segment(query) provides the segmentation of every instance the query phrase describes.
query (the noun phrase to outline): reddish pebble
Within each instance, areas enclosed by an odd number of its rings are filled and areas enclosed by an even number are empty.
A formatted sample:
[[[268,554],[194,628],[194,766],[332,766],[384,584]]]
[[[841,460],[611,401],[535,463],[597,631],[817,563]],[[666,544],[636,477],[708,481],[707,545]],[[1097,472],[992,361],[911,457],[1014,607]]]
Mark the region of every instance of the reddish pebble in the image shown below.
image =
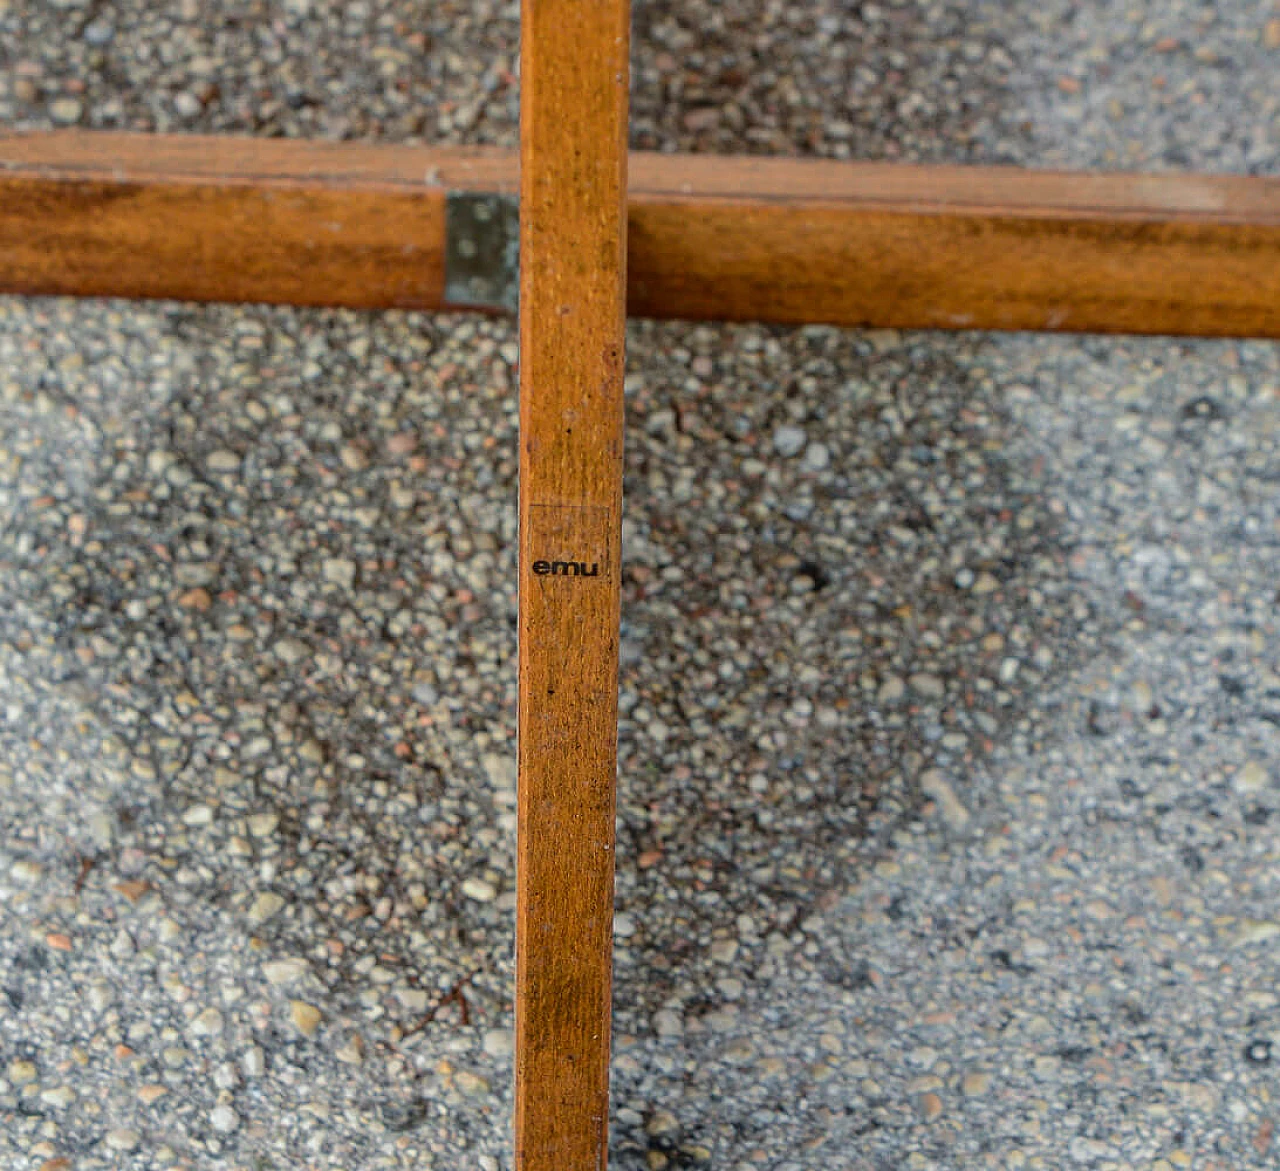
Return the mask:
[[[180,606],[202,612],[208,611],[212,603],[211,597],[207,590],[200,588],[194,588],[183,593],[178,600]]]

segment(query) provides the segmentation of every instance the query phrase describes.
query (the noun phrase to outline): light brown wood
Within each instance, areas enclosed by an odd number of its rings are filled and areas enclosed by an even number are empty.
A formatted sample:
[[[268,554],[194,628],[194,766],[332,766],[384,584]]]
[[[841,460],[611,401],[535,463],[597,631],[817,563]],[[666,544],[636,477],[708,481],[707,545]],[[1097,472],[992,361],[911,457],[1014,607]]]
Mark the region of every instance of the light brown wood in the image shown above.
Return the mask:
[[[1280,336],[1280,180],[1231,176],[1082,174],[986,168],[635,154],[630,160],[628,308],[633,315],[914,327]],[[506,151],[71,132],[0,137],[0,291],[442,309],[445,190],[515,191],[517,158]]]
[[[515,1164],[518,1171],[602,1171],[607,1159],[611,997],[625,306],[626,150],[629,15],[626,0],[523,0],[521,60],[519,734],[515,1078]]]

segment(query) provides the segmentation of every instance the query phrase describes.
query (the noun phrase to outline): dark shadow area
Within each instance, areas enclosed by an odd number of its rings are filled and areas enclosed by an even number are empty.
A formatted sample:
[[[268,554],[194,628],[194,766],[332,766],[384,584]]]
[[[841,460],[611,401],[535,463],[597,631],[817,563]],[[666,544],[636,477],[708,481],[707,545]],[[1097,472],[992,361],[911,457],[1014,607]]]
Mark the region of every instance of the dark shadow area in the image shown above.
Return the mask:
[[[510,326],[454,320],[164,306],[109,307],[50,301],[17,355],[18,330],[0,338],[8,360],[0,546],[0,648],[4,655],[4,806],[15,827],[5,844],[29,865],[58,909],[48,926],[78,935],[72,970],[54,953],[48,978],[106,979],[129,991],[113,1029],[187,1027],[182,1004],[162,994],[176,971],[203,971],[212,985],[187,991],[217,1000],[217,972],[265,995],[271,1011],[221,1008],[227,1032],[262,1048],[268,1067],[300,1082],[354,1061],[364,1069],[359,1094],[382,1082],[386,1099],[357,1103],[396,1134],[448,1110],[460,1151],[472,1131],[490,1138],[508,1075],[494,1074],[499,1092],[467,1109],[448,1105],[435,1066],[441,1046],[466,1037],[465,1049],[510,1017],[513,810],[515,417]],[[37,1033],[51,993],[18,935],[0,946],[0,969],[18,1030]],[[211,1136],[195,1089],[157,1136],[181,1147],[183,1129]],[[292,1014],[291,997],[320,1005],[329,1042],[317,1046]],[[64,1132],[92,1147],[95,1123],[86,1114]]]
[[[614,1139],[620,1167],[641,1167],[652,1148],[680,1162],[680,1145],[747,1153],[760,1101],[711,1094],[702,1113],[704,1132],[653,1138],[652,1118],[675,1101],[639,1102],[656,1077],[668,1093],[674,1070],[653,1074],[664,1050],[696,1082],[699,1051],[721,1053],[733,1035],[805,1028],[800,1006],[751,1003],[754,972],[769,960],[770,943],[794,946],[802,921],[835,905],[917,819],[930,799],[957,830],[974,815],[972,778],[997,744],[1030,734],[1026,710],[1044,711],[1044,689],[1094,648],[1080,638],[1090,605],[1072,589],[1061,525],[1034,467],[1009,454],[1011,425],[998,388],[983,367],[984,337],[637,325],[632,352],[644,356],[630,382],[618,900],[628,934],[620,939],[615,1005],[621,1053],[633,1048],[638,1072],[618,1075],[619,1104],[632,1104]],[[876,995],[865,963],[832,936],[813,958],[833,997]],[[937,800],[939,776],[961,809]]]
[[[959,3],[850,4],[832,0],[817,4],[785,5],[759,0],[727,6],[706,1],[643,0],[634,6],[631,141],[634,149],[963,162],[1011,161],[1022,156],[1029,127],[1005,124],[1015,66],[1006,41],[1025,19],[1007,5]]]

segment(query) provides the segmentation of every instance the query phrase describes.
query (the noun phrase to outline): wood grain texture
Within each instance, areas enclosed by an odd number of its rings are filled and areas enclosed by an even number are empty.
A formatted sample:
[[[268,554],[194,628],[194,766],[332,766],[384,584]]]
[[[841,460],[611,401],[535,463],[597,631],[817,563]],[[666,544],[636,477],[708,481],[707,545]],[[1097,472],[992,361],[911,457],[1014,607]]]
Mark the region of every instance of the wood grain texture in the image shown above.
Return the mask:
[[[989,168],[635,154],[630,160],[628,308],[633,315],[877,326],[1280,336],[1280,180],[1231,176],[1082,174]],[[0,137],[0,291],[248,300],[373,307],[443,308],[444,192],[516,190],[517,157],[499,150],[62,132]]]
[[[4,292],[278,303],[365,308],[447,308],[444,298],[445,195],[450,189],[515,192],[516,169],[510,152],[454,149],[440,152],[352,144],[218,137],[67,132],[0,137],[0,287]]]
[[[519,736],[515,1080],[515,1163],[519,1171],[601,1171],[607,1160],[611,997],[625,306],[626,150],[629,15],[626,0],[523,0],[521,58]]]
[[[636,315],[921,328],[1272,336],[1280,332],[1280,181],[1222,176],[1095,175],[978,168],[760,160],[658,159],[642,156],[635,161],[630,212],[631,278],[628,309]]]

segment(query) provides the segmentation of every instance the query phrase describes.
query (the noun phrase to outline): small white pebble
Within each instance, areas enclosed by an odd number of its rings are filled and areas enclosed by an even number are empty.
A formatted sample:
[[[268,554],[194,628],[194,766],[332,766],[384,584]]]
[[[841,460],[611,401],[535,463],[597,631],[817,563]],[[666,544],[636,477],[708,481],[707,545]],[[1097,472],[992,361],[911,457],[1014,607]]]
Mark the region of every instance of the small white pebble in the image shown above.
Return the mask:
[[[255,898],[247,913],[248,919],[255,924],[260,924],[264,923],[278,913],[285,906],[285,899],[273,892],[263,892]]]
[[[203,107],[198,97],[189,91],[182,91],[175,96],[173,100],[174,109],[181,118],[187,119],[196,117],[201,111]]]
[[[198,804],[190,807],[183,814],[184,823],[193,827],[210,825],[214,818],[214,810],[207,804]]]
[[[75,1092],[66,1085],[43,1090],[40,1096],[42,1103],[57,1108],[67,1108],[75,1101]]]
[[[109,1131],[106,1136],[106,1145],[113,1150],[123,1152],[130,1152],[136,1149],[140,1141],[140,1136],[137,1131],[126,1128],[118,1128]]]
[[[215,1008],[210,1007],[205,1009],[192,1019],[188,1027],[189,1031],[196,1036],[213,1036],[222,1033],[223,1019],[219,1011]]]
[[[1258,761],[1249,761],[1242,766],[1236,774],[1234,783],[1237,791],[1243,794],[1253,794],[1263,791],[1268,785],[1269,778],[1266,770]]]
[[[721,938],[713,941],[710,948],[710,955],[713,961],[725,964],[732,963],[737,954],[739,946],[737,940],[730,938]]]
[[[945,685],[942,679],[935,675],[927,673],[917,673],[910,676],[909,681],[911,687],[915,692],[928,698],[942,698],[945,694]]]
[[[512,1031],[508,1029],[490,1029],[484,1034],[483,1043],[484,1050],[490,1057],[501,1058],[509,1056],[514,1051],[514,1036]]]
[[[491,883],[483,879],[473,877],[465,880],[462,885],[462,892],[471,899],[481,902],[492,902],[497,896],[497,890]]]
[[[820,471],[828,467],[830,462],[830,453],[828,448],[825,444],[815,442],[808,445],[802,462],[805,468],[812,471]]]
[[[406,1011],[415,1014],[420,1014],[426,1011],[429,999],[427,992],[422,989],[403,986],[394,990],[396,998]]]
[[[223,1090],[232,1090],[239,1084],[239,1076],[234,1065],[228,1062],[222,1062],[214,1069],[213,1080],[216,1087]]]
[[[882,681],[877,695],[879,703],[884,704],[896,702],[904,697],[906,690],[905,684],[901,678],[894,676],[888,676]]]
[[[223,1134],[229,1134],[238,1128],[240,1122],[239,1115],[229,1106],[224,1104],[215,1108],[210,1115],[210,1122],[214,1129]]]
[[[464,1094],[475,1097],[487,1094],[490,1090],[490,1085],[487,1079],[468,1070],[460,1069],[454,1073],[454,1084]]]
[[[60,125],[69,125],[78,121],[83,113],[83,103],[78,99],[71,97],[59,97],[49,104],[49,112],[53,121]]]
[[[304,959],[292,957],[266,962],[263,966],[263,971],[269,983],[277,986],[286,984],[302,978],[308,974],[308,965]]]
[[[326,582],[344,589],[351,589],[354,585],[357,569],[355,563],[349,560],[336,558],[326,558],[322,564],[322,573]]]
[[[481,757],[481,764],[491,784],[500,791],[514,791],[516,784],[516,762],[513,754],[505,753],[488,753]]]
[[[38,1075],[37,1067],[31,1062],[23,1059],[17,1059],[10,1064],[7,1071],[8,1080],[14,1085],[28,1084],[36,1079]]]
[[[32,861],[26,860],[20,860],[13,863],[10,869],[10,875],[15,881],[25,884],[33,884],[38,882],[42,875],[42,869],[40,865]]]
[[[256,838],[265,838],[274,833],[279,824],[280,819],[278,814],[273,812],[253,814],[248,819],[248,827],[252,836]]]
[[[232,452],[225,450],[219,450],[210,454],[206,462],[208,468],[213,472],[226,473],[238,471],[240,467],[240,458]]]
[[[684,1031],[682,1018],[677,1012],[668,1009],[657,1012],[653,1019],[655,1029],[659,1036],[666,1037],[674,1037],[681,1036]]]
[[[300,661],[309,653],[305,644],[296,639],[285,638],[275,642],[273,649],[275,654],[281,661],[291,665]]]

